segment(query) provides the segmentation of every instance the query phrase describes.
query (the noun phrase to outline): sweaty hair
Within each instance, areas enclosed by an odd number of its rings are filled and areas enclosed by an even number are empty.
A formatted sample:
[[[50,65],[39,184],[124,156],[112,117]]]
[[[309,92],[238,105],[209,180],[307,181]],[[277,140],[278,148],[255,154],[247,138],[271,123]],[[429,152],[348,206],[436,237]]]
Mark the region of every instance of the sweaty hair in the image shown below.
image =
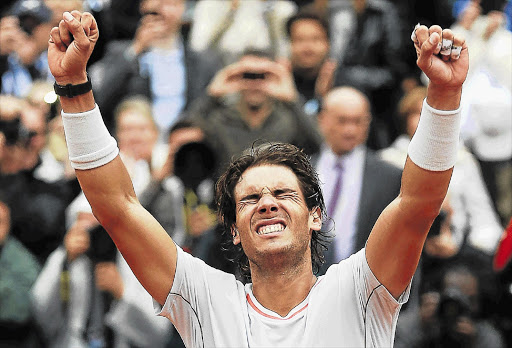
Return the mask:
[[[240,181],[242,174],[249,168],[264,165],[281,165],[290,168],[297,177],[307,207],[309,211],[319,207],[323,216],[325,209],[325,205],[319,182],[318,176],[305,153],[294,145],[282,143],[271,143],[252,147],[244,152],[242,156],[232,162],[216,183],[216,203],[219,217],[223,227],[223,242],[224,250],[228,252],[228,257],[238,265],[239,270],[246,281],[251,280],[249,262],[240,243],[234,246],[231,232],[236,222],[236,205],[234,192],[236,186]],[[329,242],[329,233],[323,230],[317,231],[313,230],[311,240],[311,258],[314,274],[318,271],[324,260],[323,253]]]

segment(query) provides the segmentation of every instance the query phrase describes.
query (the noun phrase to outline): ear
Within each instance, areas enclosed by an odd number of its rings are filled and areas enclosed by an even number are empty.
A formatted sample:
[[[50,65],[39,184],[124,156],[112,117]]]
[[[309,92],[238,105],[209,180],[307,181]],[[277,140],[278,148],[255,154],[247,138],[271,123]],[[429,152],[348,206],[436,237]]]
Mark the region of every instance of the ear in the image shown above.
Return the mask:
[[[236,225],[232,225],[231,229],[231,233],[233,237],[233,244],[236,245],[240,243],[240,236],[237,228]]]
[[[309,228],[313,230],[319,231],[321,229],[322,225],[321,210],[319,207],[315,207],[310,211],[309,222]]]

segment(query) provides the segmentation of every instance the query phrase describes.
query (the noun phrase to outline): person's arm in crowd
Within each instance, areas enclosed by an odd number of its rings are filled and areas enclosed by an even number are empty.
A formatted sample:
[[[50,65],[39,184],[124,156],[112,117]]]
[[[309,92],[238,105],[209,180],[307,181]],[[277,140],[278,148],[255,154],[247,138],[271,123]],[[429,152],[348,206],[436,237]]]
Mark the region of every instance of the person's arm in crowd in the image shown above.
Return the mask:
[[[416,29],[413,38],[418,56],[417,64],[430,79],[426,100],[418,128],[409,147],[409,155],[404,168],[400,195],[383,211],[372,231],[367,243],[366,252],[368,263],[376,277],[396,299],[406,289],[416,269],[429,228],[439,212],[443,201],[446,195],[457,153],[460,116],[459,108],[462,86],[467,74],[468,66],[468,51],[463,38],[456,36],[449,30],[443,30],[438,26],[421,26]],[[435,53],[442,36],[443,40],[452,39],[454,47],[461,47],[460,59],[455,49],[448,50],[448,55],[438,57]],[[450,59],[450,52],[454,53]]]
[[[194,11],[194,23],[201,23],[193,26],[190,36],[190,46],[193,51],[205,51],[211,49],[216,49],[225,32],[229,29],[233,21],[234,16],[240,4],[240,0],[220,1],[199,1]]]
[[[465,190],[463,194],[463,202],[465,215],[465,219],[469,225],[469,230],[468,241],[472,246],[481,250],[490,255],[494,254],[502,233],[502,227],[484,182],[480,168],[476,159],[471,153],[468,152],[462,155],[467,157],[465,159],[464,172],[465,180],[472,185],[470,188]]]
[[[131,180],[125,167],[118,154],[117,146],[103,125],[92,91],[73,98],[61,97],[67,142],[72,163],[76,170],[77,177],[97,219],[106,229],[139,280],[146,289],[159,303],[163,304],[172,286],[177,260],[177,252],[175,244],[158,222],[140,205],[134,192]],[[59,26],[52,29],[49,42],[48,59],[50,69],[57,83],[61,85],[71,84],[75,85],[87,82],[86,65],[99,35],[97,23],[90,13],[74,11],[71,13],[65,12]]]

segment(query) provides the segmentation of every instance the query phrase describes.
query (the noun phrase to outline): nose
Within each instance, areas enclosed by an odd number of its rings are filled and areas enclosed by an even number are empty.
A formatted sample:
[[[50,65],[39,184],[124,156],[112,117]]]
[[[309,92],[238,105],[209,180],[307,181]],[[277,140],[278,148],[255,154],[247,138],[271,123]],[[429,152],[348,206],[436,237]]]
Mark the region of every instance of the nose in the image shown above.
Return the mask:
[[[279,210],[275,197],[274,197],[270,194],[265,194],[260,198],[259,202],[258,211],[261,214],[265,214],[273,212],[277,212]]]

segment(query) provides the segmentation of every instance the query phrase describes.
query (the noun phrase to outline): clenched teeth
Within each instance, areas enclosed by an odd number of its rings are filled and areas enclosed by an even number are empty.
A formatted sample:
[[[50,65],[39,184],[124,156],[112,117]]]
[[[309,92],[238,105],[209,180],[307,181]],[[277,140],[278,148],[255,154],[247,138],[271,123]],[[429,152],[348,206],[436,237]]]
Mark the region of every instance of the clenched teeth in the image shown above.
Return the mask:
[[[285,226],[280,223],[276,223],[278,224],[275,224],[263,226],[256,232],[259,234],[266,234],[275,232],[279,232],[283,230],[284,230]]]

